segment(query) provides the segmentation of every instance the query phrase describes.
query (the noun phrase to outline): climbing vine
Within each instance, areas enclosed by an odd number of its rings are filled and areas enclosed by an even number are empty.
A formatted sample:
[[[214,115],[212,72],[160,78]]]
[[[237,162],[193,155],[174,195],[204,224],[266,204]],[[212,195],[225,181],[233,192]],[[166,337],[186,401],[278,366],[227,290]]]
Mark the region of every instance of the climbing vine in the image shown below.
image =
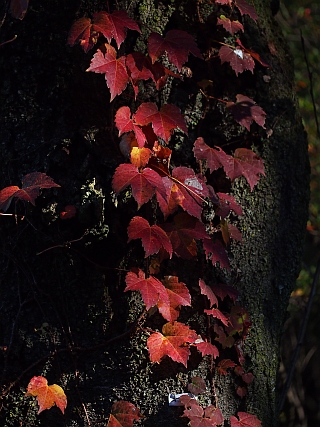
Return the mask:
[[[100,42],[87,71],[103,74],[110,93],[110,102],[126,93],[134,100],[135,108],[126,104],[125,98],[121,101],[123,105],[115,111],[114,120],[119,139],[119,147],[124,161],[118,165],[113,174],[112,187],[115,197],[121,198],[125,190],[136,202],[137,212],[145,204],[150,208],[133,216],[127,226],[128,243],[135,241],[143,247],[146,262],[131,266],[125,277],[125,291],[140,292],[148,317],[160,312],[164,322],[161,331],[151,329],[143,319],[138,327],[148,334],[147,347],[151,362],[160,363],[165,356],[186,367],[193,347],[203,356],[211,358],[212,372],[226,376],[231,369],[236,377],[235,392],[241,400],[248,394],[247,385],[254,381],[254,375],[246,370],[244,352],[245,341],[251,326],[249,315],[245,308],[238,305],[238,293],[231,285],[208,282],[205,276],[199,277],[197,290],[191,290],[190,284],[182,282],[175,273],[162,275],[162,265],[175,256],[185,260],[203,259],[215,268],[230,269],[230,240],[242,243],[242,235],[236,224],[237,217],[242,215],[242,207],[229,192],[225,192],[226,184],[244,176],[252,192],[265,172],[263,160],[250,148],[237,148],[232,154],[200,136],[196,138],[192,148],[197,168],[193,168],[188,164],[171,165],[171,159],[175,154],[173,140],[176,135],[188,135],[188,128],[183,112],[174,104],[159,102],[159,95],[169,81],[189,77],[183,69],[191,54],[195,65],[216,56],[222,64],[228,63],[237,76],[245,71],[253,73],[257,62],[264,68],[269,64],[257,53],[246,47],[236,35],[246,31],[241,18],[246,15],[256,22],[258,17],[254,8],[244,0],[215,0],[224,10],[217,19],[217,25],[229,33],[227,43],[218,41],[215,50],[201,52],[194,37],[183,30],[171,29],[164,35],[151,31],[147,43],[147,53],[136,51],[123,54],[122,44],[126,39],[128,31],[142,32],[140,26],[123,10],[97,12],[93,16],[80,18],[71,27],[67,42],[71,46],[79,44],[86,54]],[[203,378],[194,377],[188,387],[188,393],[172,398],[175,403],[185,407],[183,416],[188,418],[192,427],[222,425],[225,420],[216,395],[211,405],[204,408],[198,403],[197,396],[207,390]],[[209,81],[199,85],[199,91],[204,98],[219,103],[225,114],[231,114],[236,122],[250,132],[253,123],[265,129],[266,112],[245,94],[237,94],[235,100],[214,98],[208,90]],[[0,209],[5,213],[13,199],[34,203],[42,188],[60,187],[51,178],[39,171],[24,176],[21,187],[9,186],[0,191]],[[64,412],[67,402],[63,389],[56,385],[48,386],[45,377],[33,377],[29,383],[27,394],[37,397],[40,412],[56,404]],[[192,291],[204,296],[205,308],[202,314],[207,317],[207,330],[205,335],[179,320],[181,309],[192,305]],[[128,427],[141,418],[139,411],[132,403],[121,401],[113,405],[108,426],[122,425]],[[229,418],[231,427],[257,427],[262,424],[254,414],[240,412]],[[154,98],[141,103],[146,82],[154,82]],[[63,220],[74,216],[77,210],[72,206],[67,206],[60,216]],[[214,187],[209,183],[210,176],[219,170],[224,178]],[[209,209],[212,213],[209,219],[203,212]],[[193,70],[191,65],[186,71],[192,75]]]

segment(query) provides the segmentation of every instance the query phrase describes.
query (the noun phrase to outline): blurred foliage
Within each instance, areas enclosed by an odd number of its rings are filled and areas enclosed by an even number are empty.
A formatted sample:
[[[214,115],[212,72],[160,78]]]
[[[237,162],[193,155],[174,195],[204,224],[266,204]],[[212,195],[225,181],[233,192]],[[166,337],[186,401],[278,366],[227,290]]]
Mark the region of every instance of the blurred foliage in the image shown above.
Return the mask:
[[[316,109],[318,121],[320,120],[320,0],[283,0],[278,13],[276,17],[288,42],[295,65],[296,89],[304,125],[308,135],[310,161],[311,165],[311,180],[310,187],[311,191],[310,210],[303,267],[298,278],[296,288],[292,294],[288,311],[288,319],[284,329],[281,354],[280,383],[284,384],[291,361],[292,355],[297,345],[301,345],[297,341],[313,278],[320,255],[320,137],[314,110]],[[318,427],[320,423],[320,366],[318,362],[320,350],[319,324],[320,320],[320,294],[319,289],[314,300],[303,344],[300,349],[299,357],[295,367],[295,372],[280,419],[280,425],[286,427]],[[306,55],[312,76],[314,104],[310,93],[311,84],[305,57]],[[305,49],[302,44],[301,35],[303,36]]]
[[[305,49],[305,53],[307,57],[312,75],[313,92],[318,119],[320,114],[320,2],[315,0],[284,0],[281,4],[277,19],[288,42],[294,59],[295,66],[296,86],[303,122],[308,135],[310,159],[312,171],[311,182],[311,192],[310,215],[308,229],[318,240],[320,235],[320,141],[314,111],[314,107],[310,93],[310,81],[301,40],[301,33],[304,39]]]

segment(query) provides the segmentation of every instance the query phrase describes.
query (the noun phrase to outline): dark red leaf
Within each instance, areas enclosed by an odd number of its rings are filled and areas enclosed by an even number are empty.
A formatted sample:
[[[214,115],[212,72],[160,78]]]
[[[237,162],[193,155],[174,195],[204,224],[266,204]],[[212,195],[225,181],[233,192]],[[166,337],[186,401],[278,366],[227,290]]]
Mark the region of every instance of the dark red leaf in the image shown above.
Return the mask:
[[[218,25],[222,25],[225,29],[227,31],[233,35],[237,32],[240,31],[244,32],[244,30],[243,26],[238,20],[234,21],[232,21],[224,15],[221,15],[220,18],[217,19],[217,23]]]
[[[222,64],[228,62],[237,75],[242,72],[246,70],[253,72],[255,65],[254,61],[251,56],[247,53],[239,46],[235,48],[232,48],[228,46],[222,46],[219,51],[219,55]]]
[[[250,372],[249,373],[245,373],[241,375],[242,380],[247,384],[251,384],[252,383],[254,379],[254,375]]]
[[[139,269],[137,274],[134,272],[128,272],[126,276],[126,285],[125,291],[139,291],[146,306],[147,310],[156,305],[160,299],[169,303],[168,297],[166,289],[163,285],[159,280],[152,276],[146,279],[143,271]]]
[[[122,93],[126,87],[129,80],[127,69],[125,63],[125,57],[123,56],[117,59],[117,54],[115,49],[109,44],[105,44],[105,55],[100,49],[95,53],[91,61],[90,66],[86,71],[92,71],[92,72],[105,74],[106,83],[110,91],[111,96],[110,101],[114,100],[114,97]]]
[[[230,419],[231,427],[261,427],[261,421],[254,415],[244,412],[238,412],[237,415],[239,417],[239,421],[235,416],[231,416]]]
[[[167,235],[163,229],[156,225],[150,226],[149,222],[145,219],[138,216],[134,216],[131,220],[127,230],[129,238],[128,243],[132,240],[140,238],[145,251],[145,258],[153,254],[158,253],[161,248],[164,248],[169,254],[171,259],[172,255],[172,246],[170,240]]]
[[[198,351],[201,352],[202,356],[211,355],[215,358],[219,356],[219,352],[218,348],[214,345],[210,343],[205,341],[200,341],[202,342],[196,342],[195,345]]]
[[[236,215],[241,216],[244,214],[240,205],[238,205],[233,196],[230,195],[225,193],[217,193],[217,194],[219,198],[220,205],[217,210],[216,213],[218,215],[222,218],[226,218],[232,210]]]
[[[139,411],[137,407],[131,403],[126,401],[120,401],[113,403],[107,426],[108,427],[133,427],[134,421],[139,421],[142,416]]]
[[[249,5],[246,0],[234,0],[235,4],[239,10],[241,14],[242,15],[246,14],[250,16],[255,22],[258,20],[258,16],[253,6]]]
[[[231,310],[230,317],[230,325],[225,329],[228,333],[233,335],[237,333],[242,335],[243,339],[246,336],[251,325],[249,318],[249,315],[246,309],[242,307],[238,306],[233,306]]]
[[[23,19],[28,8],[29,0],[11,0],[10,3],[10,12],[12,16],[16,19],[20,19],[21,20]]]
[[[235,225],[228,222],[227,223],[228,232],[230,237],[231,238],[238,241],[242,243],[242,234],[238,228]]]
[[[214,339],[217,341],[221,344],[223,348],[231,348],[234,344],[235,341],[233,337],[231,336],[227,336],[225,332],[223,327],[218,325],[219,324],[214,324],[214,331],[217,335],[218,336]]]
[[[166,51],[169,59],[178,69],[180,72],[184,63],[187,62],[189,53],[192,53],[195,57],[203,58],[196,44],[195,39],[191,35],[184,31],[178,30],[171,30],[165,35],[167,36],[163,39],[161,35],[153,32],[149,37],[148,42],[148,51],[153,63]]]
[[[206,384],[203,378],[196,376],[198,377],[192,377],[191,379],[191,383],[188,384],[188,391],[194,395],[198,395],[204,393],[206,390]]]
[[[233,115],[235,119],[239,124],[243,126],[250,132],[250,127],[254,120],[259,126],[265,128],[265,120],[266,114],[264,110],[259,106],[251,99],[243,95],[239,94],[236,97],[237,101],[236,103],[230,102],[227,103],[227,108],[229,108]]]
[[[113,188],[116,193],[120,192],[130,185],[132,188],[132,193],[134,198],[138,204],[138,210],[144,203],[148,202],[157,189],[160,194],[165,193],[162,180],[159,174],[149,168],[145,168],[140,172],[137,167],[131,164],[120,164],[114,174],[112,184]]]
[[[247,387],[243,386],[245,387],[238,386],[236,390],[237,395],[241,398],[244,398],[248,393]]]
[[[229,320],[220,310],[215,308],[211,308],[210,310],[205,309],[204,311],[205,313],[214,317],[220,320],[221,320],[222,323],[227,326],[229,325]]]
[[[69,32],[68,39],[67,43],[71,46],[73,46],[79,42],[85,53],[86,53],[94,46],[98,39],[99,34],[93,31],[92,30],[92,22],[90,18],[83,17],[74,22]]]
[[[220,241],[218,241],[218,240],[214,242],[210,239],[211,240],[207,239],[203,241],[203,248],[204,248],[207,260],[211,260],[212,264],[215,265],[218,261],[219,263],[221,268],[225,268],[230,269],[229,260],[226,252],[225,249]]]
[[[205,226],[200,221],[184,212],[182,212],[174,216],[173,222],[166,222],[160,226],[165,230],[171,241],[174,253],[178,256],[185,259],[190,259],[194,258],[197,254],[197,247],[195,239],[205,239],[209,237],[206,232]]]
[[[238,299],[239,293],[235,288],[229,285],[223,284],[219,284],[217,285],[213,284],[212,287],[214,293],[222,300],[223,300],[228,296],[235,304],[237,300]]]

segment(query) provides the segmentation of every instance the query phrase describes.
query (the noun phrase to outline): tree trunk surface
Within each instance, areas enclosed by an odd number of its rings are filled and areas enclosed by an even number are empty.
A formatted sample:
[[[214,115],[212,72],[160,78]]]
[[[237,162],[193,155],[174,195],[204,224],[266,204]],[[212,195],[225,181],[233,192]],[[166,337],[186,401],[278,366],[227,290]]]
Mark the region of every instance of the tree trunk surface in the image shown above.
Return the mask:
[[[247,396],[240,401],[235,392],[234,377],[216,375],[210,380],[210,361],[192,352],[187,368],[166,358],[158,365],[150,362],[146,346],[147,333],[135,323],[145,308],[137,292],[124,293],[126,272],[132,267],[141,267],[145,261],[140,241],[127,243],[127,225],[136,211],[136,201],[122,193],[117,202],[110,186],[114,170],[123,161],[113,117],[121,105],[135,106],[133,98],[123,96],[110,103],[110,95],[103,76],[84,72],[89,67],[92,54],[67,45],[68,32],[74,20],[106,8],[105,2],[93,0],[40,2],[33,0],[22,22],[7,16],[0,30],[1,43],[18,35],[17,39],[0,47],[0,135],[1,153],[0,188],[21,184],[21,178],[32,171],[44,172],[62,187],[43,190],[35,205],[13,201],[8,212],[17,216],[0,216],[1,236],[0,278],[1,282],[0,348],[2,397],[1,418],[4,426],[103,426],[107,424],[111,406],[117,400],[127,400],[138,406],[144,416],[141,426],[175,427],[188,425],[181,409],[168,406],[168,392],[181,393],[192,376],[200,376],[207,381],[209,392],[202,397],[204,403],[214,402],[213,388],[219,405],[226,419],[238,411],[250,412],[261,420],[263,427],[275,427],[278,423],[277,396],[277,374],[279,362],[279,345],[289,297],[298,274],[308,210],[309,168],[306,137],[301,123],[294,91],[292,61],[268,1],[256,0],[255,5],[259,18],[257,23],[244,15],[246,46],[262,55],[270,64],[269,69],[257,63],[253,74],[246,71],[237,77],[228,64],[221,66],[219,58],[202,62],[189,56],[193,77],[169,84],[159,96],[150,82],[142,96],[144,101],[171,102],[181,109],[189,126],[189,137],[175,136],[176,152],[173,162],[195,164],[192,151],[193,142],[201,135],[211,146],[218,145],[231,152],[238,147],[253,147],[264,161],[266,173],[252,192],[244,178],[235,181],[229,189],[245,212],[238,220],[244,243],[233,243],[230,250],[231,270],[226,271],[200,261],[187,261],[175,258],[168,263],[166,275],[175,273],[191,290],[203,276],[235,286],[240,294],[240,304],[248,310],[252,325],[245,344],[246,367],[255,375]],[[214,45],[216,34],[216,17],[223,13],[220,5],[175,0],[165,1],[109,1],[110,12],[119,9],[126,10],[142,27],[142,37],[131,31],[119,53],[128,53],[135,49],[146,51],[146,38],[151,30],[163,33],[171,29],[186,30],[195,37],[202,53]],[[266,112],[266,130],[253,124],[250,139],[246,140],[247,132],[219,105],[201,96],[198,82],[209,79],[217,93],[226,99],[235,100],[236,94],[241,93],[255,100]],[[38,415],[35,401],[23,395],[31,377],[44,375],[50,384],[59,383],[69,397],[65,416],[55,407]],[[190,310],[182,310],[182,317],[201,332],[204,320],[196,311],[198,296]],[[67,205],[75,205],[78,211],[75,218],[62,220],[59,215]],[[150,324],[154,330],[161,329],[161,319],[155,315]]]

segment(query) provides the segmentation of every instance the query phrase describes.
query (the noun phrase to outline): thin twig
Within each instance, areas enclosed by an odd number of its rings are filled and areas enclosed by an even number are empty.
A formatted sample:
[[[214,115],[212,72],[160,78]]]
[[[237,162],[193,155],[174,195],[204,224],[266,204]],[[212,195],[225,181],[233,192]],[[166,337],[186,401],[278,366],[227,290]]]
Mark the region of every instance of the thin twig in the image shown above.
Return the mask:
[[[281,395],[279,405],[279,413],[281,412],[289,389],[291,384],[295,368],[296,363],[298,358],[300,349],[303,343],[304,338],[308,321],[310,316],[311,308],[316,292],[317,284],[319,279],[320,273],[320,259],[317,264],[316,272],[315,272],[311,289],[308,301],[300,329],[297,345],[296,345],[289,368],[287,378],[283,389]]]
[[[309,66],[309,62],[307,56],[305,46],[304,39],[302,35],[302,31],[300,29],[300,34],[302,47],[305,61],[307,68],[308,75],[310,86],[310,94],[313,106],[314,116],[317,130],[317,134],[320,139],[320,131],[318,119],[317,114],[316,105],[314,97],[313,82],[313,76]]]

